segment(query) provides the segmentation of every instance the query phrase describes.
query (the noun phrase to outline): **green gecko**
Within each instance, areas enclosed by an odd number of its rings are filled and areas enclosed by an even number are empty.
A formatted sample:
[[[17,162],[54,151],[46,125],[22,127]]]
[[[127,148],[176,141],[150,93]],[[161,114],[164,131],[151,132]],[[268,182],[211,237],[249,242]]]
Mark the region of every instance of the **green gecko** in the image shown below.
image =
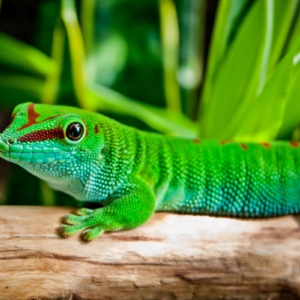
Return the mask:
[[[78,200],[99,203],[99,208],[93,209],[81,208],[74,214],[67,214],[59,231],[65,238],[83,230],[83,240],[89,241],[96,238],[106,231],[112,231],[134,228],[146,222],[155,211],[160,211],[245,217],[269,217],[300,212],[300,147],[297,142],[243,143],[227,141],[203,141],[172,137],[141,131],[121,124],[100,114],[71,107],[27,103],[17,105],[12,115],[12,122],[0,136],[0,157],[17,164],[48,183],[51,187],[71,195]]]

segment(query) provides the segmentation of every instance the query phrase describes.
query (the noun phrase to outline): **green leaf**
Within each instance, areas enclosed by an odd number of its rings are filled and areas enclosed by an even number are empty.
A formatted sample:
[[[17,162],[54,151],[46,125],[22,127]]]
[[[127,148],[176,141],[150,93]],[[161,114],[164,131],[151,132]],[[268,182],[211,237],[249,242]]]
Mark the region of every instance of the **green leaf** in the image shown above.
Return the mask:
[[[240,123],[249,111],[255,98],[261,91],[266,81],[268,64],[272,41],[273,19],[273,0],[266,0],[264,1],[257,1],[251,8],[240,28],[218,71],[212,83],[210,105],[206,107],[201,124],[201,135],[206,138],[227,139],[233,137]]]
[[[119,93],[102,86],[90,85],[87,91],[85,101],[92,111],[93,110],[107,111],[135,117],[141,120],[158,131],[174,135],[194,138],[197,136],[195,123],[182,115],[149,105],[140,103],[129,98]]]
[[[38,102],[43,92],[44,84],[44,80],[35,78],[35,77],[15,75],[0,75],[0,83],[1,105],[14,106],[22,102],[31,101]]]
[[[97,24],[96,19],[95,21],[96,15],[96,0],[85,0],[81,2],[81,9],[80,22],[81,20],[82,33],[87,54],[88,54],[93,47],[95,32],[95,27]]]
[[[275,0],[274,3],[275,4],[274,9],[274,21],[273,40],[272,51],[270,59],[269,68],[269,74],[271,72],[278,62],[283,54],[284,54],[284,50],[287,46],[288,38],[290,32],[293,27],[293,21],[297,13],[297,9],[299,5],[299,0],[288,0],[284,1],[280,0]]]
[[[86,80],[89,82],[99,83],[100,85],[109,86],[113,85],[121,71],[124,69],[128,55],[128,48],[126,43],[123,37],[117,34],[112,34],[100,43],[95,45],[87,57],[86,66],[85,70]]]
[[[163,59],[164,81],[165,96],[167,105],[167,109],[179,113],[181,112],[180,90],[177,78],[178,63],[179,43],[179,34],[178,19],[175,6],[174,0],[159,0],[160,21],[161,27],[161,35],[162,45]]]
[[[230,38],[233,32],[238,30],[241,17],[244,13],[245,7],[249,4],[249,0],[222,0],[220,2],[217,14],[211,46],[211,49],[209,55],[209,72],[214,73],[226,53],[230,44]]]
[[[300,3],[298,0],[294,0],[294,2],[296,2],[295,12],[292,20],[290,21],[292,22],[290,30],[286,38],[287,39],[286,42],[285,49],[289,49],[294,40],[296,39],[300,31]],[[279,1],[281,0],[277,0]],[[289,0],[291,1],[293,0]]]
[[[63,28],[61,20],[58,20],[55,28],[53,34],[53,40],[52,44],[51,55],[52,59],[56,62],[57,68],[50,73],[48,75],[46,79],[44,92],[41,99],[41,103],[51,104],[55,104],[60,84],[60,78],[63,66],[63,60],[64,48],[66,36],[64,28]]]
[[[299,59],[300,61],[300,35],[298,35],[291,48],[277,66],[264,88],[262,92],[257,98],[248,114],[245,115],[243,120],[240,124],[234,137],[238,140],[249,140],[254,141],[271,140],[275,139],[283,120],[284,127],[289,128],[294,128],[300,120],[300,105],[298,100],[300,96],[299,86],[300,74]],[[284,118],[284,113],[287,118]]]
[[[200,113],[199,117],[205,118],[208,115],[202,116],[203,112],[204,111],[208,110],[211,103],[211,95],[213,91],[214,87],[213,80],[217,74],[219,67],[224,63],[224,59],[227,54],[229,47],[232,42],[232,38],[241,25],[242,16],[245,14],[245,8],[249,6],[250,0],[222,0],[219,4],[211,43],[210,48],[208,60],[208,68],[205,76],[203,92],[201,98]]]
[[[51,72],[56,67],[54,62],[51,59],[35,48],[16,40],[0,32],[0,63],[7,66],[24,71],[37,75],[45,76]]]
[[[291,85],[289,94],[287,96],[287,102],[283,117],[281,126],[277,138],[282,139],[291,139],[292,133],[296,126],[299,126],[300,120],[300,91],[299,87],[300,77],[300,43],[299,41],[300,37],[299,33],[297,38],[292,45],[295,48],[293,60],[293,71],[290,85]]]
[[[74,86],[77,98],[82,108],[86,108],[84,100],[84,90],[85,88],[84,71],[85,55],[84,44],[79,24],[78,22],[76,8],[74,0],[62,0],[61,15],[62,20],[65,26],[70,50],[72,69],[72,71]]]

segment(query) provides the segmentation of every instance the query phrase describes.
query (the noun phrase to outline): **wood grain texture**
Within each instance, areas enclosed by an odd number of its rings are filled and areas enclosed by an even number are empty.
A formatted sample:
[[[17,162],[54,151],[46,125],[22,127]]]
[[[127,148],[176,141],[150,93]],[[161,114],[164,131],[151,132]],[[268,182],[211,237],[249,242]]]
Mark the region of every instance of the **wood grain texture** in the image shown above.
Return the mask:
[[[64,240],[58,236],[56,230],[63,215],[72,210],[68,208],[26,207],[14,207],[0,206],[0,299],[161,299],[300,299],[300,218],[291,216],[264,220],[243,220],[202,216],[194,216],[159,213],[155,214],[148,223],[134,230],[123,232],[108,233],[90,243],[82,243],[78,235]]]

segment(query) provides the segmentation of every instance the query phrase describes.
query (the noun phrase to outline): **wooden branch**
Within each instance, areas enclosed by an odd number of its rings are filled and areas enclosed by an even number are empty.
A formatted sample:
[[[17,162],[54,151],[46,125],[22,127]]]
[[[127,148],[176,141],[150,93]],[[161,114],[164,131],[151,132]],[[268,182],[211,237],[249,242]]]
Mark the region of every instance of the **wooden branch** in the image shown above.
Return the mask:
[[[134,230],[123,232],[107,233],[92,243],[81,243],[79,236],[63,239],[58,236],[56,230],[63,215],[72,210],[68,208],[26,207],[9,207],[1,206],[0,211],[0,299],[145,299],[300,299],[300,218],[290,216],[264,220],[243,220],[202,216],[193,216],[159,213],[155,214],[148,223]]]

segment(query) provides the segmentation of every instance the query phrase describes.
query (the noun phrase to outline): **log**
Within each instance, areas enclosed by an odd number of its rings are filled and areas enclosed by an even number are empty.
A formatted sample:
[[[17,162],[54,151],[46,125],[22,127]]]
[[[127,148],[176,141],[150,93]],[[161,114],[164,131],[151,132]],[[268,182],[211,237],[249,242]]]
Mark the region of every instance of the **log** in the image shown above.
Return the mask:
[[[144,225],[134,230],[119,232],[107,233],[91,243],[82,242],[79,235],[66,239],[61,238],[56,231],[62,216],[72,210],[71,208],[51,207],[23,207],[1,206],[0,211],[0,299],[154,299],[300,299],[300,217],[288,216],[272,219],[252,220],[157,213]]]

